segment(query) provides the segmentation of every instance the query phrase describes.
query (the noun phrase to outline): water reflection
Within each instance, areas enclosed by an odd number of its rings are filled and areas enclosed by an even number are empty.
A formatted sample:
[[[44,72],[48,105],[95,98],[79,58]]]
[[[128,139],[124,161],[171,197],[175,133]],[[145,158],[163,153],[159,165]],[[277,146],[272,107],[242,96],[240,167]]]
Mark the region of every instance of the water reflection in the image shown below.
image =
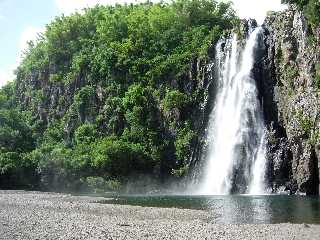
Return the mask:
[[[212,215],[212,221],[215,223],[223,223],[227,224],[234,223],[234,224],[241,223],[270,223],[271,216],[270,215],[270,203],[263,197],[232,196],[218,197],[211,197],[208,202],[208,209]]]
[[[271,198],[272,200],[272,208],[271,206],[272,214],[272,223],[278,223],[285,222],[298,223],[302,222],[309,223],[320,223],[320,203],[319,198],[315,197],[310,197],[308,198],[296,196],[289,196],[285,197],[280,197],[276,198],[276,197]]]
[[[208,209],[212,215],[212,222],[217,223],[231,224],[248,223],[262,224],[273,223],[320,223],[320,198],[311,198],[292,196],[226,196],[224,197],[212,197],[208,199]]]
[[[169,207],[188,209],[206,210],[210,213],[212,222],[216,223],[231,224],[255,223],[256,224],[279,223],[313,223],[320,224],[320,197],[285,196],[277,195],[255,196],[244,195],[224,196],[143,196],[130,196],[120,196],[104,201],[104,203],[120,204],[125,205],[134,205],[150,207]]]

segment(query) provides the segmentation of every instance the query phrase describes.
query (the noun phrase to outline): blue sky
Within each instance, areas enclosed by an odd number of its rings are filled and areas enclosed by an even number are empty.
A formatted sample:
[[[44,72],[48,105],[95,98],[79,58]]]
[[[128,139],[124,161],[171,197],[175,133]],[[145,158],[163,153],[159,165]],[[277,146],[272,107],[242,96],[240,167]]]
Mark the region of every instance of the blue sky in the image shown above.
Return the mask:
[[[1,31],[0,42],[1,49],[0,62],[0,87],[4,85],[7,81],[14,79],[13,71],[18,65],[21,59],[21,52],[26,46],[26,42],[36,38],[37,32],[43,31],[45,25],[54,19],[54,17],[63,13],[67,15],[75,11],[75,10],[94,5],[98,3],[103,4],[110,4],[128,2],[135,2],[141,0],[0,0],[0,27]],[[267,11],[272,10],[279,10],[283,8],[280,3],[281,0],[233,0],[236,9],[241,17],[250,17],[255,18],[261,23]]]
[[[29,1],[21,0],[0,0],[0,27],[1,31],[0,42],[1,49],[0,62],[0,86],[13,77],[12,71],[18,65],[20,58],[20,53],[29,39],[33,39],[36,34],[35,32],[40,31],[44,28],[45,24],[52,20],[53,16],[57,15],[59,11],[54,1],[52,0],[27,0]]]

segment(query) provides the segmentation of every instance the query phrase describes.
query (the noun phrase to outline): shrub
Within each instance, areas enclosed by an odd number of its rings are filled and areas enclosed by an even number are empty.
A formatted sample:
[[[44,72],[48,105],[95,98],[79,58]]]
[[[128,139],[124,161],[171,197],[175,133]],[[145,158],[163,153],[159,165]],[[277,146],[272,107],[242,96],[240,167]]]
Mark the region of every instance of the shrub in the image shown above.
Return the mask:
[[[316,68],[315,81],[316,86],[320,91],[320,63],[318,64],[316,64],[315,70]]]
[[[320,4],[319,0],[282,0],[282,4],[283,3],[295,4],[300,10],[304,10],[303,11],[311,25],[314,27],[320,24]]]
[[[149,172],[152,168],[154,164],[152,160],[147,153],[142,145],[128,142],[112,137],[107,137],[93,143],[92,152],[93,160],[92,165],[96,168],[98,172],[107,174],[113,177],[126,177],[135,172],[141,172],[139,173]]]
[[[176,170],[177,169],[173,169],[172,171],[172,175],[178,178],[182,177],[186,175],[189,169],[190,168],[186,165],[182,167]]]
[[[297,117],[301,128],[304,132],[306,135],[306,136],[310,137],[313,129],[314,127],[314,122],[310,117],[303,115],[305,114],[301,111],[300,110],[297,114]]]
[[[36,172],[36,165],[22,154],[15,152],[2,152],[0,148],[0,188],[23,188],[32,189],[37,186],[38,176]]]
[[[108,191],[119,191],[121,187],[121,183],[117,180],[106,180],[102,177],[90,176],[91,177],[82,178],[81,181],[86,190],[91,192],[98,193],[102,193]]]
[[[289,86],[287,87],[291,87],[289,88],[294,89],[294,85],[295,79],[299,76],[299,72],[298,68],[294,66],[288,65],[289,66],[285,66],[285,78],[287,82],[288,80]]]
[[[164,99],[163,100],[163,107],[166,112],[168,112],[174,108],[182,109],[187,106],[187,105],[189,102],[189,97],[185,94],[177,90],[170,90],[172,91],[167,91],[167,92]]]
[[[190,157],[191,151],[191,143],[195,136],[194,132],[191,130],[190,126],[188,126],[181,129],[179,130],[177,138],[175,142],[176,153],[177,159],[183,163],[184,163],[184,160],[188,157]]]
[[[40,176],[40,184],[42,189],[47,190],[64,191],[74,189],[79,179],[77,177],[73,172],[73,167],[71,163],[72,159],[72,154],[71,150],[66,148],[62,144],[54,146],[47,144],[36,150],[29,155],[29,156],[33,161],[38,163],[38,172]]]
[[[75,140],[76,144],[88,144],[92,142],[97,138],[98,134],[95,125],[88,123],[81,125],[75,132]]]
[[[311,134],[311,136],[309,140],[309,143],[312,145],[320,144],[320,129],[314,129]]]
[[[294,4],[300,8],[302,10],[304,6],[308,4],[309,0],[283,0],[280,2],[285,3]]]
[[[319,25],[320,23],[320,1],[318,0],[309,0],[308,4],[304,7],[304,12],[306,16],[312,27],[315,27]]]

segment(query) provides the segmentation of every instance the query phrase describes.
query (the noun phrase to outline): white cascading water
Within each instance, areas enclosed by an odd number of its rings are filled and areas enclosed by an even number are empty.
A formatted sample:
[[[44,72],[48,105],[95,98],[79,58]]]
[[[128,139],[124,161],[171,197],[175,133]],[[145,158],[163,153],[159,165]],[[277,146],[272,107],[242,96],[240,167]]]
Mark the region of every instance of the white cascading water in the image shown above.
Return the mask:
[[[216,51],[216,68],[219,84],[218,89],[218,93],[215,100],[215,106],[210,116],[208,134],[208,150],[206,158],[206,169],[204,177],[200,187],[200,194],[209,195],[215,195],[235,193],[263,194],[265,190],[264,182],[265,174],[265,153],[266,149],[263,116],[260,104],[258,98],[258,94],[255,81],[252,77],[252,71],[254,63],[255,51],[262,30],[259,26],[250,35],[243,51],[239,48],[236,34],[226,42],[221,41],[217,44]]]

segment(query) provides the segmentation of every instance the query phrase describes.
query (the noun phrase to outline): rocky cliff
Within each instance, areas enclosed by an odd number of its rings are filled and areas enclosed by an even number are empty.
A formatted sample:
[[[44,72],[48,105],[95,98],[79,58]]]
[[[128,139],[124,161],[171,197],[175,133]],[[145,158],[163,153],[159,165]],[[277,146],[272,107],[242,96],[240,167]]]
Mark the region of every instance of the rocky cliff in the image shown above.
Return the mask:
[[[271,13],[264,22],[266,50],[262,61],[256,64],[255,72],[259,87],[261,100],[263,104],[265,118],[268,128],[268,177],[270,185],[274,191],[288,190],[292,193],[319,194],[319,177],[320,157],[319,153],[320,143],[320,93],[316,75],[320,60],[320,28],[311,29],[308,25],[303,13],[291,5],[288,10],[280,13]]]

